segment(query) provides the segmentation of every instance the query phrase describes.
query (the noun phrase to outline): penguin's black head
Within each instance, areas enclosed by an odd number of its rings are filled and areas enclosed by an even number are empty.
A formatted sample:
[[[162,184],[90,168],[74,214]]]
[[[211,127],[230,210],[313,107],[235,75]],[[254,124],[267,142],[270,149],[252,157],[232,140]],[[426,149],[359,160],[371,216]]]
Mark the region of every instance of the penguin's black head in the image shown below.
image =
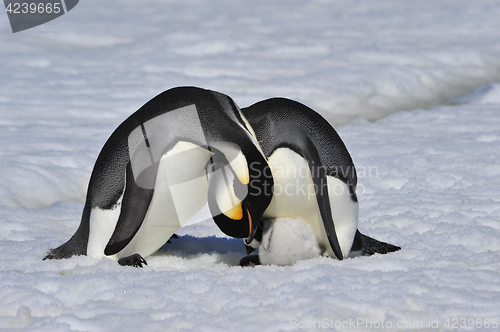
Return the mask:
[[[207,172],[209,183],[208,203],[213,219],[221,230],[227,235],[238,238],[246,238],[247,244],[252,241],[258,228],[262,215],[267,208],[271,201],[273,192],[273,179],[269,166],[260,152],[255,147],[255,151],[246,151],[242,149],[232,161],[228,161],[226,155],[219,150],[215,152],[207,166]]]

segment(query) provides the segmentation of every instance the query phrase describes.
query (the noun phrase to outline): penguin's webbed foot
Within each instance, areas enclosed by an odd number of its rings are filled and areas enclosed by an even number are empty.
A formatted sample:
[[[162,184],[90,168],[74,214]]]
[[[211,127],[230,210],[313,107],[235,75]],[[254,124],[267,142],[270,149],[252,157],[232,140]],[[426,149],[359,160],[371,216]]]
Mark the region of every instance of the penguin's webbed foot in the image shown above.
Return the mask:
[[[177,239],[180,237],[174,233],[171,237],[167,242],[167,243],[171,243],[170,239],[171,241],[172,237],[173,239]]]
[[[250,256],[246,256],[241,259],[239,264],[240,264],[242,267],[254,265],[253,266],[257,265],[261,265],[258,255],[248,255]]]
[[[118,262],[121,266],[129,266],[138,267],[142,268],[144,266],[142,264],[148,265],[146,261],[143,257],[138,254],[133,254],[133,255],[119,259]]]

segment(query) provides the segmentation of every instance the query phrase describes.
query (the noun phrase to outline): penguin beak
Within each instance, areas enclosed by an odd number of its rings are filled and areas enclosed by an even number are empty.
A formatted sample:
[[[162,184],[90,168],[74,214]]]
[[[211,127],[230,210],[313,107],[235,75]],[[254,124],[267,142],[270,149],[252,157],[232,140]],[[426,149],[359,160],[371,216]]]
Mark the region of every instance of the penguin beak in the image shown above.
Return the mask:
[[[255,236],[258,226],[259,222],[259,218],[256,217],[255,214],[254,210],[250,204],[246,201],[244,201],[243,204],[246,211],[248,220],[249,228],[249,235],[247,239],[245,239],[246,244],[247,243],[251,243],[253,240]]]
[[[249,231],[248,236],[245,240],[246,243],[251,243],[255,236],[257,230],[258,224],[258,218],[256,217],[253,209],[248,201],[245,200],[230,210],[225,212],[224,211],[224,215],[235,221],[242,221],[248,223],[248,229]]]

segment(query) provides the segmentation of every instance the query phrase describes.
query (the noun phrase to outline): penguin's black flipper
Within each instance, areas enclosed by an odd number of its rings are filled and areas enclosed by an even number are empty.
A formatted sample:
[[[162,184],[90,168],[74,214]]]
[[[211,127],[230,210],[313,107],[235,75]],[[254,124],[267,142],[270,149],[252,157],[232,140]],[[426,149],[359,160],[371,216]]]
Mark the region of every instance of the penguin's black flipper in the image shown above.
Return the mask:
[[[138,267],[142,268],[144,266],[142,264],[148,265],[146,261],[143,257],[138,254],[135,254],[130,256],[119,259],[118,262],[121,266],[129,266]]]
[[[386,254],[388,253],[397,251],[401,249],[400,247],[373,239],[361,233],[357,229],[355,236],[353,244],[350,252],[357,251],[362,251],[362,255],[370,256],[376,253],[382,254]]]
[[[121,211],[120,216],[114,231],[104,251],[105,255],[112,255],[122,250],[132,239],[140,228],[145,217],[154,193],[154,189],[147,189],[137,185],[132,171],[130,162],[127,167],[127,174],[126,187],[121,206]],[[145,176],[149,178],[148,181],[154,183],[158,166],[156,164],[151,166],[144,172]]]
[[[327,175],[324,167],[321,166],[319,154],[312,141],[308,137],[304,137],[302,141],[306,143],[302,149],[302,153],[307,161],[308,162],[312,178],[315,188],[317,201],[324,228],[330,245],[337,259],[343,260],[343,255],[336,232],[330,204],[327,181]]]
[[[239,264],[243,267],[253,265],[261,265],[258,255],[248,255],[250,256],[246,256],[241,259]]]

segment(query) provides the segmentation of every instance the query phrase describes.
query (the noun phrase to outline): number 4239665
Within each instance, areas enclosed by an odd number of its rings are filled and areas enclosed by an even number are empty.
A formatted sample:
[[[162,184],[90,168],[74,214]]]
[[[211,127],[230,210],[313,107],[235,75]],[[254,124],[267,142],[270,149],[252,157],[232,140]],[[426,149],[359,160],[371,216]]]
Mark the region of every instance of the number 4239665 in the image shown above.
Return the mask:
[[[497,318],[475,318],[477,319],[471,318],[447,318],[443,326],[448,329],[469,328],[491,328],[495,329],[499,327],[499,324]]]
[[[56,2],[54,3],[11,3],[6,7],[6,11],[10,14],[29,14],[27,13],[36,14],[34,13],[41,14],[45,13],[49,14],[53,13],[57,14],[61,12],[61,2]]]

